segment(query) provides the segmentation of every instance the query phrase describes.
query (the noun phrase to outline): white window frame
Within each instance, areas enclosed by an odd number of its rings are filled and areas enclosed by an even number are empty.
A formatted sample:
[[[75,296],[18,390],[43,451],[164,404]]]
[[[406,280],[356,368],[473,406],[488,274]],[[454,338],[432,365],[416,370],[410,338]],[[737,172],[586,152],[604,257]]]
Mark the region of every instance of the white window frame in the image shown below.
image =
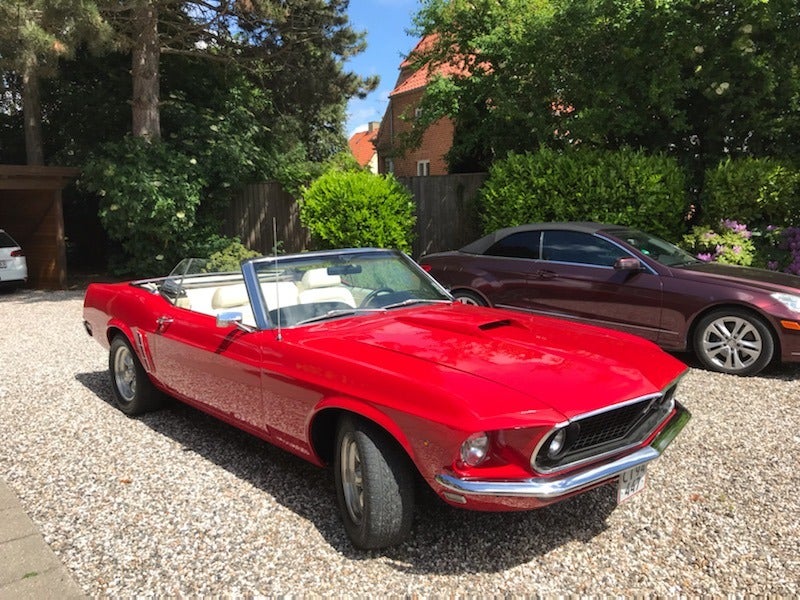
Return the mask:
[[[423,177],[430,175],[430,160],[418,160],[417,163],[417,176]]]
[[[393,158],[386,158],[385,161],[385,166],[386,172],[391,174],[395,172],[395,166]]]

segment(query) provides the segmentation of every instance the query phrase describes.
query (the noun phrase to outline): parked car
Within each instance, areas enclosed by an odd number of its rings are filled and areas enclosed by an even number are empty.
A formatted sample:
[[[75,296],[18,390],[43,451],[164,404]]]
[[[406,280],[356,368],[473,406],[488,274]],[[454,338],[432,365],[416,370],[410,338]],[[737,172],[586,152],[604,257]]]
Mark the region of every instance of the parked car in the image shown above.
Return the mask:
[[[787,362],[800,362],[800,277],[766,270],[703,262],[668,242],[632,228],[592,223],[554,223],[525,225],[496,231],[456,251],[433,254],[421,258],[421,265],[463,303],[517,309],[582,321],[629,332],[650,340],[669,351],[693,350],[704,366],[711,370],[741,375],[755,375],[775,359]]]
[[[205,273],[202,261],[186,260],[167,278],[88,286],[83,321],[89,334],[109,350],[109,369],[117,408],[131,416],[159,407],[162,391],[320,466],[333,465],[336,493],[344,527],[356,547],[376,548],[401,542],[410,531],[414,505],[415,481],[420,476],[446,503],[466,509],[496,511],[535,509],[604,484],[617,484],[620,502],[643,487],[646,464],[658,457],[690,418],[676,399],[676,386],[687,367],[653,344],[635,336],[549,318],[459,304],[408,257],[394,250],[358,249],[251,259],[236,273]]]
[[[23,286],[26,282],[28,277],[27,264],[24,252],[18,243],[4,230],[0,229],[0,287],[7,289],[12,289]]]

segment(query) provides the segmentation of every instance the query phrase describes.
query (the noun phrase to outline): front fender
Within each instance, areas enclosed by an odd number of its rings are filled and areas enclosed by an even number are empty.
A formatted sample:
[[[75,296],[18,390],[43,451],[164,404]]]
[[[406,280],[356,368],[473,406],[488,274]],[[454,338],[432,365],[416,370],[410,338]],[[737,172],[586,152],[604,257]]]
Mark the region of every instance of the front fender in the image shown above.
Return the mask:
[[[360,416],[378,425],[394,438],[399,445],[403,448],[412,461],[416,462],[414,448],[402,428],[387,414],[369,403],[357,399],[339,396],[325,398],[315,407],[306,424],[308,439],[314,440],[313,430],[315,423],[320,416],[329,411],[341,411]],[[315,452],[320,458],[324,458],[323,453],[316,447]],[[329,434],[335,437],[335,428]],[[326,439],[330,443],[332,448],[333,439]]]

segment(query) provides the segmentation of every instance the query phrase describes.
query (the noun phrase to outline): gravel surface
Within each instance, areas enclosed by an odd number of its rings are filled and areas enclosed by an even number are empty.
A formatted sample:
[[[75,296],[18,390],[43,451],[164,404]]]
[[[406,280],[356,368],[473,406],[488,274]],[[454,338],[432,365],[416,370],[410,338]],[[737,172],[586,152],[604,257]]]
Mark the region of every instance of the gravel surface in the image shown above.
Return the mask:
[[[16,493],[50,545],[88,595],[113,597],[199,595],[252,596],[280,594],[434,596],[607,594],[612,595],[800,595],[800,367],[773,368],[764,376],[744,379],[692,369],[678,394],[694,418],[661,459],[649,467],[647,491],[615,508],[611,486],[539,511],[508,514],[477,514],[452,509],[432,498],[423,499],[411,539],[402,546],[380,552],[360,552],[351,548],[337,515],[331,474],[180,404],[141,418],[129,419],[112,407],[106,353],[81,327],[82,292],[20,292],[0,297],[0,475]]]

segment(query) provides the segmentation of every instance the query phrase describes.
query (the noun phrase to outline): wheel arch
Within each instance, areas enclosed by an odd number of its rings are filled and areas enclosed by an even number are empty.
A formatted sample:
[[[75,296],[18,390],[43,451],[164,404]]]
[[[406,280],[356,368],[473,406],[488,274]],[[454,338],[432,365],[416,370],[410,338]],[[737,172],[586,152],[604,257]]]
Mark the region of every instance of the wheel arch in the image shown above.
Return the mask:
[[[325,400],[318,408],[314,414],[309,424],[309,440],[315,454],[323,464],[332,464],[335,448],[337,428],[340,419],[346,415],[351,415],[369,422],[378,427],[401,449],[415,469],[417,470],[414,458],[414,450],[407,437],[400,428],[389,416],[370,405],[353,400],[338,398]]]
[[[109,345],[117,335],[121,335],[126,339],[128,343],[134,346],[133,341],[133,333],[131,329],[121,322],[115,321],[111,321],[106,328],[106,338]]]
[[[751,305],[734,303],[724,303],[710,306],[695,314],[688,326],[686,338],[687,348],[693,348],[698,325],[704,317],[714,312],[727,309],[731,309],[746,312],[760,320],[766,327],[772,339],[775,350],[773,357],[773,361],[777,357],[781,357],[781,349],[780,339],[776,330],[771,320],[755,307]]]
[[[491,307],[494,305],[489,298],[481,291],[475,288],[464,285],[454,286],[448,290],[453,295],[458,292],[461,291],[476,295],[486,303],[486,306]]]

